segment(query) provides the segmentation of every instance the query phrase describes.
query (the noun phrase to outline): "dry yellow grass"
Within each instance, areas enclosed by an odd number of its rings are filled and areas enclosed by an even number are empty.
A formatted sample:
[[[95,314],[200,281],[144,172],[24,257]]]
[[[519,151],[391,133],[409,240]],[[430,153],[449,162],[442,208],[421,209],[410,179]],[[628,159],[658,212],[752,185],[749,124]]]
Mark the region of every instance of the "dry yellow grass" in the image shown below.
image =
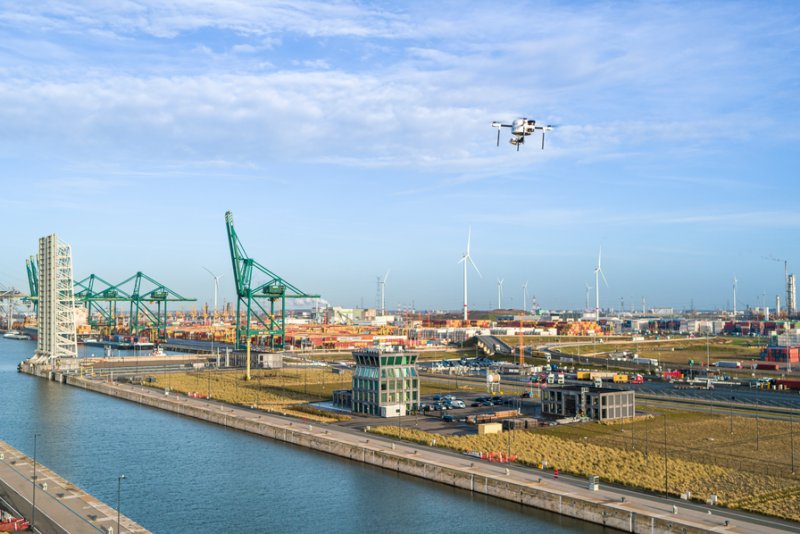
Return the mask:
[[[792,431],[799,431],[800,427],[787,421],[781,421],[733,416],[733,434],[731,434],[731,417],[721,410],[715,410],[713,420],[708,412],[704,413],[664,410],[668,416],[666,438],[669,455],[679,457],[685,460],[777,476],[785,476],[791,473],[792,455]],[[634,426],[629,418],[624,421],[625,433],[621,432],[623,421],[593,424],[562,426],[540,430],[545,434],[561,438],[588,442],[599,446],[630,450],[649,450],[651,454],[663,455],[665,438],[664,419],[661,415],[648,419],[647,423],[639,416]],[[794,457],[800,468],[800,457]],[[757,424],[759,440],[757,445],[756,434]]]
[[[293,408],[298,405],[330,399],[334,390],[350,388],[352,384],[352,373],[334,374],[330,372],[317,369],[292,370],[252,370],[250,382],[244,379],[244,373],[240,371],[204,371],[200,372],[157,375],[154,387],[167,388],[182,393],[196,392],[203,394],[210,394],[211,398],[233,404],[252,406],[262,410],[270,410],[316,421],[327,422],[342,420],[342,416],[304,413]]]
[[[518,455],[520,463],[532,465],[547,461],[549,467],[578,476],[598,475],[606,481],[660,492],[664,490],[664,457],[650,454],[649,464],[643,451],[628,452],[589,443],[572,442],[539,433],[513,430],[511,453]],[[717,495],[721,503],[744,507],[744,499],[771,498],[767,503],[778,512],[785,508],[781,500],[781,495],[788,494],[794,496],[800,489],[800,483],[792,479],[757,475],[711,465],[670,458],[668,464],[671,493],[676,495],[689,490],[694,498],[706,499],[712,494]],[[508,451],[508,433],[499,434],[460,436],[443,436],[407,429],[403,431],[403,439],[426,443],[435,438],[437,446],[461,451],[504,452]],[[392,426],[374,428],[372,432],[397,437],[398,429]],[[756,511],[754,503],[749,509]],[[780,517],[791,517],[786,513]],[[761,507],[767,506],[759,501]]]

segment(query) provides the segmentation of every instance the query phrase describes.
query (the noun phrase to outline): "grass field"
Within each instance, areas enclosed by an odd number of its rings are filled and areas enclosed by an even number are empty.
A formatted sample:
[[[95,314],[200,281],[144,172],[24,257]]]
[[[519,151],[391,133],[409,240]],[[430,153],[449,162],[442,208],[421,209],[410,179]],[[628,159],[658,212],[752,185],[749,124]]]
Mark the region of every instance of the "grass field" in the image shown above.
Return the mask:
[[[662,362],[687,365],[690,359],[702,364],[707,361],[706,339],[681,340],[683,339],[643,343],[637,345],[632,343],[618,344],[612,343],[594,344],[565,347],[561,349],[563,353],[574,355],[585,355],[597,352],[605,352],[623,350],[637,352],[641,358],[653,358]],[[742,340],[734,339],[710,338],[709,343],[708,358],[712,364],[718,361],[734,360],[745,361],[760,360],[760,349],[756,347],[747,347]]]
[[[251,380],[247,382],[243,371],[208,371],[161,375],[156,375],[155,388],[167,388],[182,393],[196,392],[210,395],[212,399],[245,406],[255,406],[259,409],[277,411],[318,421],[329,422],[343,419],[332,414],[318,415],[293,410],[295,406],[311,402],[328,401],[332,399],[332,391],[339,389],[350,389],[352,385],[352,373],[333,374],[330,370],[310,369],[285,369],[281,370],[251,370]]]
[[[697,462],[778,476],[784,476],[791,473],[792,457],[792,435],[800,426],[784,421],[731,416],[723,410],[714,410],[713,419],[710,411],[703,413],[673,410],[657,410],[667,416],[666,425],[666,442],[669,455]],[[665,439],[665,419],[660,415],[646,420],[638,418],[634,424],[628,419],[622,422],[551,427],[537,432],[564,439],[575,440],[628,451],[637,450],[663,456]],[[800,469],[800,448],[794,456]]]
[[[512,431],[511,453],[518,455],[518,462],[534,466],[546,460],[549,467],[578,476],[599,475],[602,480],[663,493],[665,465],[664,457],[650,451],[649,459],[643,449],[629,450],[606,446],[594,437],[584,440],[563,439],[552,433],[521,431]],[[790,477],[770,476],[670,457],[667,463],[670,483],[669,492],[676,495],[690,490],[693,498],[704,500],[714,493],[724,505],[800,521],[800,512],[795,505],[800,501],[800,481]],[[437,446],[463,451],[508,452],[508,433],[499,434],[460,436],[443,436],[405,429],[402,438],[424,444],[435,438]],[[371,430],[379,434],[397,436],[398,427],[379,427]]]

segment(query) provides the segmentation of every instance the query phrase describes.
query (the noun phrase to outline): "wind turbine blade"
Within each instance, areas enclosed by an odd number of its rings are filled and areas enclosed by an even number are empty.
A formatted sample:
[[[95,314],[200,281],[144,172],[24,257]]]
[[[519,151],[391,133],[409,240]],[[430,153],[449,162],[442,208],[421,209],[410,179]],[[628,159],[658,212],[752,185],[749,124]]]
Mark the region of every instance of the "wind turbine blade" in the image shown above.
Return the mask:
[[[465,257],[461,257],[463,258],[457,262],[457,264],[461,264],[460,263],[465,261],[467,258],[467,256],[463,256]]]
[[[203,268],[213,276],[216,278],[216,275],[208,269],[204,267]]]
[[[600,247],[598,259],[598,268],[600,268],[601,264],[601,255],[602,251],[601,247]]]
[[[467,256],[469,256],[470,249],[471,233],[471,225],[469,226],[468,235]]]
[[[474,263],[474,262],[470,256],[466,256],[465,258],[468,258],[470,262],[478,273],[481,279],[482,279],[482,276],[479,271],[477,267]]]
[[[387,271],[387,272],[384,278],[384,284],[385,282],[388,278],[389,273],[390,271],[390,267]]]
[[[609,287],[607,282],[604,276],[604,274],[602,270],[600,269],[598,269],[603,279],[606,284],[607,287]]]

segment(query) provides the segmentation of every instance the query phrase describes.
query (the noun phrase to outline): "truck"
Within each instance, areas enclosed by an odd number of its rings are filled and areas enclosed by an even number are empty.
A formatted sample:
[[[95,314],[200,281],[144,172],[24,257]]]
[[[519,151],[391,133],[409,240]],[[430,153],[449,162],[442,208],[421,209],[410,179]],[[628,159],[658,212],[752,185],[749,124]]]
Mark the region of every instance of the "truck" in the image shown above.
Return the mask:
[[[593,380],[593,383],[594,387],[598,387],[601,388],[603,387],[603,383],[601,378],[597,377],[596,376]]]
[[[663,372],[663,378],[668,379],[679,379],[683,378],[683,374],[678,370],[673,371]]]
[[[613,382],[616,383],[624,383],[628,382],[628,375],[619,374],[613,376]]]
[[[772,363],[757,363],[754,368],[757,370],[768,370],[776,371],[780,370],[778,364]]]
[[[558,384],[562,384],[562,386],[565,382],[565,378],[564,373],[558,373],[556,379]]]
[[[734,368],[741,369],[742,367],[741,362],[736,362],[720,361],[715,363],[716,368]]]
[[[629,376],[629,382],[633,384],[643,384],[643,377],[640,375],[631,375],[633,376]]]
[[[781,387],[781,386],[785,389],[789,389],[796,390],[800,389],[800,380],[782,379],[778,379],[776,382],[776,386]]]
[[[634,357],[632,361],[633,361],[634,364],[649,365],[658,366],[658,360],[655,359],[645,358]]]
[[[588,371],[578,371],[577,374],[576,378],[579,380],[590,380],[592,377],[592,373]]]

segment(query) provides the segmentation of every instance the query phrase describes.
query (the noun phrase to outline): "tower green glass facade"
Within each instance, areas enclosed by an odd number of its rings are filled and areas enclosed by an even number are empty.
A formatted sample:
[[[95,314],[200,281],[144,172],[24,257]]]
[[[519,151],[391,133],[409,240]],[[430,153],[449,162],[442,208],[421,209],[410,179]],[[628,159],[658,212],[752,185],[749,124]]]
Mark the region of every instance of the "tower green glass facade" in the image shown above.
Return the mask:
[[[368,348],[353,352],[357,365],[353,378],[353,411],[373,415],[381,415],[381,407],[404,405],[406,413],[418,409],[420,385],[416,367],[418,354],[377,348]]]

